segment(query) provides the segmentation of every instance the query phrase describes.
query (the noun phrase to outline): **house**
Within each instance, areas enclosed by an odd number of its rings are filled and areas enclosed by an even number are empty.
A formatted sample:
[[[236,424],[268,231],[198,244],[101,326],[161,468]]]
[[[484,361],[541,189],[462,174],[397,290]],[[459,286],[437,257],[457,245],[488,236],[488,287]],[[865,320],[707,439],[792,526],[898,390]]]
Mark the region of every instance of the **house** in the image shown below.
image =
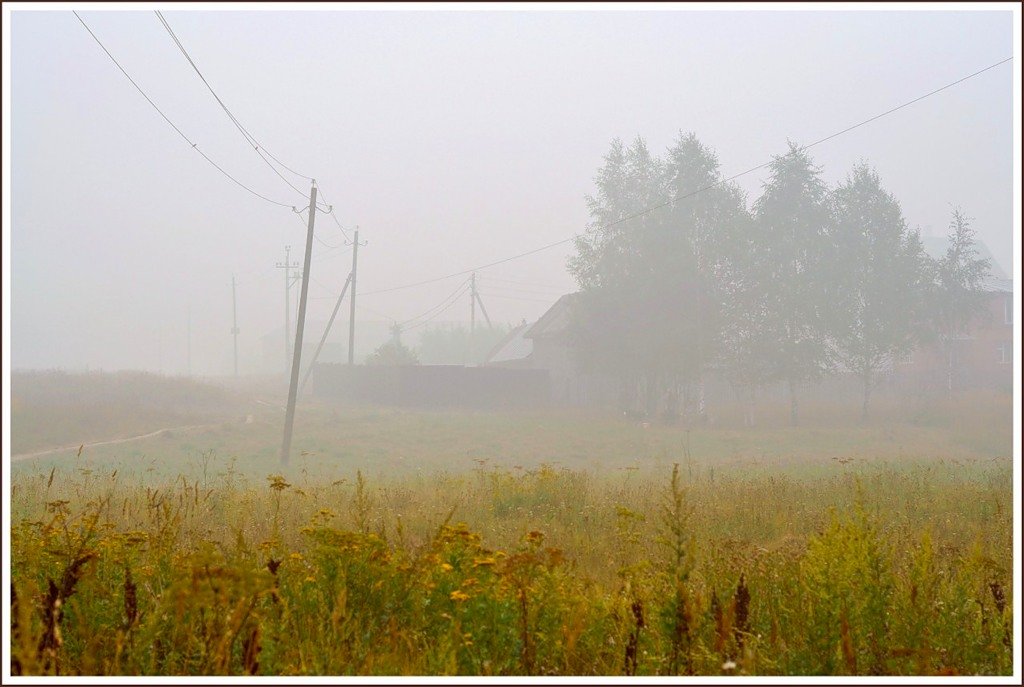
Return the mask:
[[[493,348],[487,359],[486,366],[520,369],[545,370],[549,373],[551,402],[558,405],[577,406],[610,406],[616,399],[617,385],[611,376],[584,370],[573,352],[570,342],[570,317],[573,304],[578,297],[577,293],[562,295],[533,325],[524,323],[514,329]]]
[[[898,386],[914,388],[922,391],[987,388],[1012,389],[1013,335],[1013,283],[995,260],[986,245],[980,241],[975,243],[980,257],[990,261],[990,272],[981,284],[986,293],[986,306],[973,321],[967,333],[948,346],[941,341],[933,341],[918,348],[894,365],[893,380]],[[946,239],[939,237],[923,237],[924,250],[936,259],[946,252]]]
[[[529,369],[532,363],[533,341],[524,336],[531,326],[524,321],[521,324],[510,330],[490,351],[485,358],[485,365],[491,367],[497,367],[513,369]]]
[[[980,388],[1010,389],[1012,385],[1013,335],[1013,293],[1012,282],[983,243],[977,242],[980,257],[990,259],[991,271],[982,283],[987,295],[986,308],[974,321],[967,335],[949,348],[938,340],[924,345],[894,364],[888,381],[894,389],[929,391]],[[610,374],[584,370],[573,350],[570,340],[571,310],[579,294],[562,295],[533,325],[524,323],[514,329],[492,349],[485,364],[491,367],[542,370],[550,372],[551,402],[559,405],[612,407],[616,403],[620,390],[617,380]],[[713,374],[705,380],[708,393],[724,399],[731,398],[731,388],[719,375]],[[946,238],[926,236],[923,241],[926,252],[937,258],[946,251]],[[821,390],[830,393],[847,388],[851,380],[841,375]],[[952,365],[948,364],[947,355],[953,355]]]

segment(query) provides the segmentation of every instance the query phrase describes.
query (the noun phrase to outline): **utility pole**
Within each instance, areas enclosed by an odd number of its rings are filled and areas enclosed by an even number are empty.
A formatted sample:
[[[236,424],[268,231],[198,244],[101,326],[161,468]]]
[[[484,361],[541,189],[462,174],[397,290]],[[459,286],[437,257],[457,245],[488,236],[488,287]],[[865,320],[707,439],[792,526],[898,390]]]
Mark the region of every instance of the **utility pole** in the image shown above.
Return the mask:
[[[471,318],[471,324],[468,349],[468,356],[467,365],[472,365],[474,361],[475,312],[476,300],[476,275],[475,272],[471,275],[470,286]]]
[[[475,288],[475,279],[474,282],[474,294],[476,301],[479,306],[487,324],[488,328],[492,328],[493,326],[479,293]]]
[[[335,319],[348,288],[351,283],[351,273],[346,281],[335,305],[323,335],[316,349],[308,367],[299,389],[299,395],[303,391],[330,332]]]
[[[234,377],[238,378],[238,339],[239,329],[237,326],[236,288],[235,276],[232,275],[232,296],[233,318],[233,324],[231,332],[233,336],[233,369]]]
[[[352,266],[350,274],[351,282],[350,313],[349,332],[348,355],[348,366],[354,365],[355,324],[356,294],[357,262],[359,243],[359,231],[357,226],[354,232]]]
[[[187,317],[187,376],[192,377],[191,348],[191,309],[189,307]]]
[[[316,191],[315,180],[312,180],[308,213],[308,223],[299,307],[294,349],[292,361],[289,391],[280,461],[283,466],[287,466],[290,459],[290,447],[291,443],[299,377],[299,373],[308,290],[309,277],[316,208]]]
[[[292,354],[290,335],[290,298],[291,276],[291,270],[299,266],[295,263],[289,262],[290,246],[285,246],[286,255],[284,263],[276,263],[275,267],[285,269],[285,326],[284,331],[286,362],[286,370]],[[299,278],[303,277],[300,273]]]

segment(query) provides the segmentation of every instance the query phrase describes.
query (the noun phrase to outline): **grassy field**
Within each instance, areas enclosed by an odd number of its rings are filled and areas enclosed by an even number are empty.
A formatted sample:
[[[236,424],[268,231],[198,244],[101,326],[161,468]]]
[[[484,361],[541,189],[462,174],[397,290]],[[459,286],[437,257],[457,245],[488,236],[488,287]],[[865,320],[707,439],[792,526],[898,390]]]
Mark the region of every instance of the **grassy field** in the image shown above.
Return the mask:
[[[244,412],[246,405],[241,396],[222,387],[190,380],[136,372],[72,374],[59,371],[16,372],[12,376],[11,418],[12,428],[12,451],[15,455],[59,446],[111,439],[147,433],[163,427],[194,424],[235,418]]]
[[[285,470],[277,465],[281,412],[267,407],[245,422],[17,462],[12,482],[12,657],[23,674],[381,674],[582,675],[1007,674],[1012,670],[1012,477],[1008,399],[977,397],[927,405],[891,407],[863,427],[833,409],[819,408],[813,426],[685,429],[579,414],[429,412],[311,405],[299,408],[293,463]]]

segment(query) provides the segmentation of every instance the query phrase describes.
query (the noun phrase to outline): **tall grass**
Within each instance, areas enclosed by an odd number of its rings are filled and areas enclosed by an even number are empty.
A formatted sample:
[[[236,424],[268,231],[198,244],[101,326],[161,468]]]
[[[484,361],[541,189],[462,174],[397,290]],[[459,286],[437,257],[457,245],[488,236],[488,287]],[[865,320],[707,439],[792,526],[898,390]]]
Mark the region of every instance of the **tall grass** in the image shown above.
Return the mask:
[[[201,480],[185,477],[147,485],[119,475],[80,469],[19,476],[12,490],[12,669],[21,674],[489,675],[1008,674],[1012,669],[1012,472],[1008,459],[966,466],[865,467],[835,461],[829,474],[796,479],[736,472],[717,476],[676,466],[654,477],[604,476],[545,465],[530,470],[489,467],[483,460],[469,473],[370,481],[360,473],[328,483],[275,474],[259,482],[231,472]]]

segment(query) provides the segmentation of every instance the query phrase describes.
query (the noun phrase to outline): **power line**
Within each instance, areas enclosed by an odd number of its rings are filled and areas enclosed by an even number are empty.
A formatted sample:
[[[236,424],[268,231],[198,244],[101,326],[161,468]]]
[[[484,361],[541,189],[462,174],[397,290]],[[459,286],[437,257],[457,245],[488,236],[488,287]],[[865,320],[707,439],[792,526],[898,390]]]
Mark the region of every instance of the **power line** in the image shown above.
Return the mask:
[[[419,327],[429,323],[448,310],[456,303],[458,302],[458,297],[456,297],[441,310],[437,312],[429,318],[415,324],[406,327],[402,327],[402,331],[408,331]],[[463,291],[458,294],[458,296],[462,296],[468,290],[468,286]]]
[[[482,283],[487,290],[497,290],[500,292],[509,292],[513,293],[540,296],[549,296],[555,294],[563,294],[566,288],[552,289],[528,288],[493,282],[489,279],[485,280],[478,279],[478,283]]]
[[[914,104],[1006,63],[1012,60],[1011,56],[874,116],[808,144],[792,150],[780,157],[801,152],[842,135]],[[573,236],[527,251],[482,265],[446,275],[413,283],[363,293],[364,296],[385,293],[429,284],[482,270],[525,257],[574,241],[577,236]],[[774,159],[766,162],[688,193],[670,199],[632,214],[593,228],[597,230],[606,229],[637,218],[691,197],[769,166]]]
[[[329,244],[321,238],[314,232],[314,237],[319,243],[327,248],[327,250],[317,255],[312,259],[319,259],[327,255],[331,251],[332,251],[346,247],[344,243],[336,244]],[[303,228],[306,228],[306,224],[302,217],[302,211],[296,211],[295,213]]]
[[[553,285],[506,278],[489,275],[487,275],[486,280],[488,282],[500,282],[513,285],[545,290],[551,290],[560,292],[564,291],[564,287],[558,287]]]
[[[175,44],[213,96],[228,117],[243,136],[247,142],[274,173],[286,184],[301,196],[305,197],[306,193],[287,180],[267,158],[260,149],[270,154],[237,119],[209,83],[174,32],[160,10],[153,10]],[[294,174],[312,182],[313,178],[300,174],[278,161],[280,165]]]
[[[327,204],[330,209],[326,214],[330,216],[341,232],[345,239],[346,242],[351,240],[347,232],[341,224],[337,218],[333,211],[333,205],[331,205],[325,195],[323,196],[325,204]],[[320,189],[322,194],[322,189]]]
[[[393,322],[397,320],[396,319],[387,314],[372,308],[369,308],[363,305],[357,305],[355,310],[361,311],[365,311],[377,315]]]
[[[456,289],[439,303],[421,314],[398,323],[399,328],[408,329],[414,328],[428,322],[452,306],[464,293],[469,280],[464,280]],[[427,316],[431,316],[425,320],[409,327],[406,327],[409,323]]]
[[[293,204],[276,201],[263,195],[244,184],[225,170],[202,151],[197,144],[187,137],[169,118],[145,92],[110,52],[80,16],[76,10],[72,12],[95,41],[124,75],[147,101],[190,147],[198,153],[215,168],[234,183],[258,198],[278,206],[294,208]]]
[[[553,296],[549,299],[544,299],[536,298],[514,295],[494,293],[489,291],[483,294],[490,298],[494,298],[533,302],[551,304],[555,302],[560,296]]]

